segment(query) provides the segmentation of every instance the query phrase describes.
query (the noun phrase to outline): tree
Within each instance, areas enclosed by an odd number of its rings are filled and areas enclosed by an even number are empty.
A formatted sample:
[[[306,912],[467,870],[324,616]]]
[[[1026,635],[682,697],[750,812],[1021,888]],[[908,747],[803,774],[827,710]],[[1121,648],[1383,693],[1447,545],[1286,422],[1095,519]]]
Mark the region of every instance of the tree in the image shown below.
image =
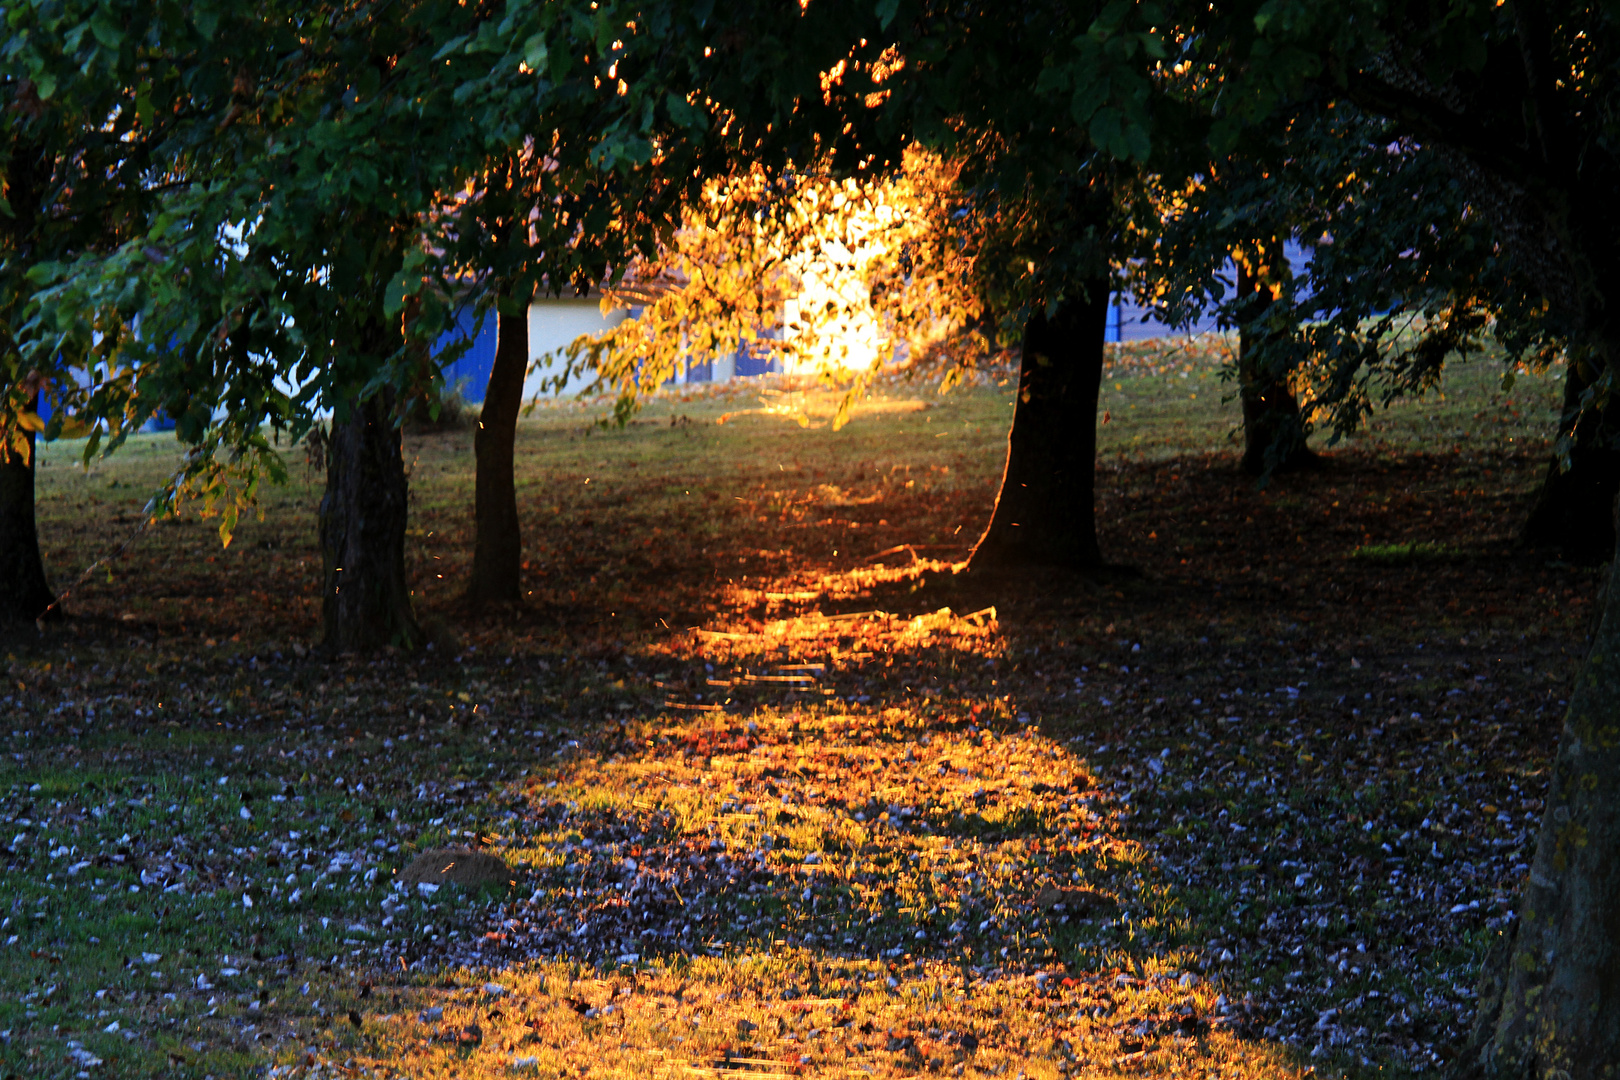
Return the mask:
[[[1519,536],[1530,547],[1557,548],[1568,561],[1584,564],[1602,563],[1612,550],[1613,523],[1607,509],[1620,493],[1620,452],[1614,445],[1615,432],[1620,431],[1620,411],[1611,400],[1612,386],[1604,381],[1608,364],[1599,365],[1577,355],[1569,357],[1565,374],[1558,451],[1547,465],[1541,486]]]
[[[1036,4],[1009,18],[1004,11],[901,4],[895,26],[903,69],[889,78],[893,96],[882,106],[917,139],[959,163],[973,206],[966,220],[977,230],[976,281],[988,309],[1005,312],[1023,341],[1020,388],[996,510],[970,561],[970,566],[1099,566],[1101,559],[1094,522],[1095,433],[1106,302],[1116,267],[1125,259],[1133,222],[1150,229],[1142,182],[1157,147],[1160,159],[1151,167],[1185,171],[1173,148],[1198,122],[1163,93],[1162,68],[1172,60],[1156,5]]]
[[[38,380],[29,378],[8,335],[4,338],[10,388],[6,402],[4,439],[0,443],[0,620],[36,619],[44,615],[55,603],[40,554],[35,517],[35,452],[39,404]],[[11,141],[12,156],[5,169],[5,197],[11,213],[0,219],[0,228],[5,230],[5,261],[8,307],[14,310],[18,299],[17,264],[26,260],[40,213],[41,186],[31,174],[39,157]]]
[[[1444,155],[1402,139],[1389,122],[1317,92],[1293,102],[1270,123],[1244,132],[1238,147],[1187,183],[1154,185],[1164,222],[1133,259],[1133,286],[1170,323],[1189,323],[1210,313],[1239,332],[1238,360],[1231,373],[1244,408],[1245,466],[1258,476],[1305,462],[1305,437],[1325,427],[1329,444],[1358,429],[1370,408],[1433,388],[1446,362],[1483,350],[1481,334],[1492,319],[1507,362],[1541,362],[1557,348],[1490,238],[1489,229],[1471,209]],[[1283,247],[1298,242],[1308,259],[1301,269],[1290,268]]]
[[[432,80],[444,68],[424,51],[468,20],[458,4],[425,1],[382,21],[348,9],[315,17],[303,9],[194,9],[176,27],[154,18],[148,69],[172,78],[168,98],[157,80],[136,81],[136,96],[160,112],[179,110],[155,152],[185,162],[184,183],[163,194],[130,239],[112,251],[89,251],[34,272],[45,282],[28,325],[30,356],[79,356],[84,366],[132,373],[122,394],[91,394],[84,403],[84,419],[107,424],[114,442],[160,407],[176,419],[179,437],[194,447],[187,474],[208,509],[219,510],[226,543],[240,509],[251,503],[259,476],[281,471],[262,425],[301,437],[324,404],[333,411],[321,529],[326,566],[326,641],[333,648],[419,641],[403,574],[404,482],[391,396],[408,369],[409,348],[398,314],[411,264],[427,264],[422,213],[468,153],[467,141],[452,138],[465,115]],[[100,25],[110,13],[93,8],[49,38],[35,36],[34,49],[85,40],[82,21]],[[409,137],[443,132],[431,155]]]
[[[532,96],[515,96],[507,122],[518,131],[552,130],[549,146],[526,136],[518,146],[493,149],[475,179],[473,194],[446,214],[452,230],[443,257],[458,278],[476,283],[463,298],[497,320],[497,348],[475,437],[475,547],[466,600],[474,610],[520,602],[521,536],[514,485],[515,435],[529,363],[527,304],[537,291],[585,293],[608,284],[671,229],[712,152],[701,128],[694,133],[671,128],[668,121],[649,117],[671,149],[654,161],[627,160],[605,168],[597,156],[602,147],[576,134],[612,130],[631,95],[585,90],[588,71],[574,78],[578,86],[559,89],[537,110]],[[518,27],[530,43],[546,32],[544,27]],[[605,66],[631,68],[622,50]],[[586,47],[579,41],[558,44],[567,53]],[[653,93],[645,84],[636,94]]]
[[[974,295],[957,326],[984,328],[983,312],[1000,312],[991,335],[1001,344],[1033,335],[1024,352],[1027,374],[1009,443],[1009,459],[996,514],[972,564],[1096,566],[1100,558],[1093,519],[1096,395],[1104,329],[1094,316],[1126,247],[1126,224],[1142,209],[1140,165],[1154,152],[1150,131],[1165,135],[1162,147],[1182,145],[1174,136],[1198,126],[1160,90],[1160,68],[1171,54],[1155,24],[1161,9],[1147,6],[1038,4],[1010,18],[1004,12],[931,3],[865,4],[832,0],[811,5],[791,21],[774,22],[769,10],[730,11],[708,31],[724,66],[701,84],[726,129],[754,157],[859,178],[894,174],[902,167],[904,147],[916,142],[949,164],[957,194],[931,240],[906,253],[907,271],[950,263],[960,270],[960,290]],[[757,84],[740,87],[727,70],[752,75]],[[1032,481],[1045,498],[1024,502]]]
[[[1086,568],[1102,564],[1096,536],[1094,497],[1097,413],[1111,287],[1108,277],[1098,277],[1050,312],[1037,309],[1026,322],[1022,335],[1020,372],[1005,468],[990,521],[975,547],[970,561],[974,568],[1047,565]]]
[[[47,580],[40,552],[35,517],[35,482],[34,459],[36,432],[28,430],[21,435],[22,447],[18,450],[15,436],[0,448],[0,609],[8,620],[43,617],[54,606],[55,598]],[[37,396],[24,407],[37,416]]]
[[[1607,86],[1594,72],[1607,60],[1613,29],[1608,17],[1580,6],[1459,3],[1434,27],[1415,14],[1368,17],[1354,2],[1323,9],[1354,21],[1354,34],[1285,4],[1259,41],[1255,57],[1266,67],[1264,95],[1276,95],[1278,84],[1319,75],[1341,97],[1389,121],[1408,137],[1446,155],[1475,212],[1489,223],[1503,259],[1514,266],[1524,294],[1535,297],[1546,309],[1539,322],[1550,336],[1568,343],[1570,362],[1557,452],[1526,532],[1527,540],[1561,542],[1571,556],[1602,557],[1614,544],[1608,506],[1620,484],[1620,458],[1611,453],[1618,429],[1609,396],[1616,280],[1612,270],[1613,215],[1609,207],[1618,160],[1608,145]],[[1324,36],[1310,42],[1298,35],[1304,27]],[[1442,50],[1433,57],[1418,54],[1420,46]]]
[[[466,599],[476,607],[521,602],[521,533],[516,502],[514,464],[516,429],[529,362],[528,296],[507,287],[497,300],[497,343],[475,437],[475,548]]]
[[[1259,34],[1224,34],[1236,112],[1263,116],[1277,99],[1313,83],[1389,120],[1416,140],[1446,151],[1477,212],[1486,216],[1505,256],[1527,271],[1517,279],[1580,366],[1578,414],[1566,416],[1559,465],[1572,475],[1597,474],[1550,498],[1571,500],[1565,521],[1613,520],[1604,460],[1588,452],[1612,444],[1607,408],[1620,344],[1620,249],[1613,195],[1620,172],[1613,134],[1612,70],[1620,52],[1620,28],[1612,11],[1587,5],[1462,2],[1448,5],[1442,18],[1428,8],[1389,8],[1351,2],[1268,4]],[[1462,1074],[1581,1080],[1612,1075],[1620,1066],[1620,1013],[1612,999],[1620,978],[1620,785],[1615,785],[1620,705],[1620,591],[1610,583],[1597,632],[1570,699],[1534,858],[1515,926],[1490,964],[1473,1039],[1458,1066]],[[1577,428],[1582,413],[1597,415],[1587,435]]]
[[[420,640],[405,576],[404,544],[408,499],[392,388],[354,399],[333,419],[325,448],[327,480],[319,511],[319,534],[324,570],[322,609],[326,647],[336,650],[368,650],[382,645],[413,646]]]
[[[1269,237],[1234,251],[1236,271],[1235,308],[1239,324],[1238,377],[1244,436],[1243,469],[1256,476],[1306,467],[1316,460],[1306,443],[1307,428],[1287,370],[1278,371],[1266,362],[1265,338],[1280,331],[1268,319],[1281,296],[1289,274],[1284,239]]]
[[[29,50],[23,42],[59,31],[70,16],[59,9],[26,7],[6,12],[10,40],[0,51],[0,80],[8,105],[0,114],[0,622],[59,614],[41,557],[35,518],[35,452],[37,440],[83,429],[72,408],[83,401],[90,377],[73,355],[25,356],[17,338],[39,284],[34,268],[77,251],[110,249],[131,232],[164,177],[152,173],[149,152],[157,133],[149,105],[144,111],[129,84],[137,74],[167,90],[163,71],[150,72],[120,29],[106,25],[82,41],[78,53],[57,49]],[[50,423],[41,419],[42,404],[55,404]]]
[[[404,487],[394,401],[420,377],[419,350],[446,326],[458,275],[456,217],[442,213],[445,195],[526,146],[527,133],[584,97],[610,104],[618,124],[592,129],[565,181],[587,183],[646,160],[650,141],[623,117],[628,105],[581,59],[582,34],[595,52],[599,34],[623,29],[624,10],[549,5],[521,23],[494,9],[425,0],[376,19],[368,9],[322,12],[275,8],[192,13],[207,29],[191,52],[156,51],[191,86],[191,123],[177,125],[162,148],[192,152],[192,183],[168,194],[137,235],[110,253],[96,252],[40,269],[44,281],[28,326],[31,357],[70,354],[140,374],[124,395],[114,438],[158,407],[177,417],[180,437],[196,447],[188,473],[222,512],[222,539],[251,500],[259,476],[281,467],[262,430],[266,423],[297,440],[330,408],[329,489],[323,501],[326,644],[338,649],[419,641],[403,573]],[[578,263],[574,250],[599,253],[603,246],[554,242],[612,221],[613,200],[597,200],[588,212],[540,232],[554,263]],[[91,399],[90,418],[106,420],[121,401],[106,393]],[[557,144],[575,145],[576,128],[553,128]],[[85,40],[66,26],[60,40]]]
[[[904,256],[905,272],[951,264],[972,301],[947,305],[971,317],[950,320],[964,330],[985,331],[985,311],[1001,313],[989,335],[999,344],[1015,343],[1028,331],[1035,343],[1025,349],[1030,401],[1017,411],[999,512],[974,564],[1094,566],[1099,558],[1092,513],[1096,393],[1103,329],[1093,316],[1106,295],[1132,196],[1136,166],[1151,154],[1148,126],[1177,124],[1154,89],[1156,68],[1168,54],[1153,24],[1157,11],[1118,5],[1036,4],[1017,13],[928,3],[827,0],[786,16],[772,8],[738,8],[702,27],[719,66],[700,70],[702,93],[742,151],[780,175],[779,165],[859,180],[896,174],[902,167],[905,147],[916,143],[948,164],[956,193],[942,226]],[[1042,514],[1013,512],[1032,477],[1048,496]],[[1041,357],[1063,364],[1063,375],[1047,379]],[[1085,446],[1054,436],[1057,424],[1067,425]],[[1095,343],[1070,337],[1095,332]],[[1062,453],[1062,467],[1043,454]],[[1020,423],[1042,430],[1021,435]]]

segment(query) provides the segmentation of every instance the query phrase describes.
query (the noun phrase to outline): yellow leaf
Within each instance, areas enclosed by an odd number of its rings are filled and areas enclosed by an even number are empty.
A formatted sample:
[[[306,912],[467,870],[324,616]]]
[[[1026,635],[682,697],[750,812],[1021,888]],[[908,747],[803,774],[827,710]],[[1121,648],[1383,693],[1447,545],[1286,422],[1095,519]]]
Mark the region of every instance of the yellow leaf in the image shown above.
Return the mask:
[[[28,431],[35,432],[42,432],[45,427],[45,421],[35,412],[23,412],[18,414],[17,421],[19,426]]]
[[[19,429],[12,429],[9,433],[9,449],[12,454],[23,459],[25,463],[31,460],[31,446],[25,434]]]

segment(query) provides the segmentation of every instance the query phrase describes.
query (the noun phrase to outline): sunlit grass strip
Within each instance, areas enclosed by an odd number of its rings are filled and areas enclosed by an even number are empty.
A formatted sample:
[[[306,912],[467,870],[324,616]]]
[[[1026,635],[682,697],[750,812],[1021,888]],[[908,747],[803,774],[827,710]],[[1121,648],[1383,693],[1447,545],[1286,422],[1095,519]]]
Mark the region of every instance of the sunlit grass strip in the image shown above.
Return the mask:
[[[397,1012],[378,1016],[333,1041],[345,1068],[421,1077],[512,1075],[513,1070],[544,1076],[613,1077],[683,1075],[905,1076],[924,1071],[977,1076],[1023,1074],[1028,1078],[1112,1074],[1141,1068],[1165,1076],[1184,1070],[1235,1069],[1243,1076],[1296,1076],[1303,1072],[1275,1048],[1242,1041],[1209,1024],[1218,994],[1204,984],[1188,985],[1157,966],[1134,968],[1120,955],[1120,967],[1080,977],[1040,975],[963,983],[959,969],[942,962],[900,967],[866,961],[827,960],[805,950],[779,949],[657,962],[600,972],[557,961],[447,972],[442,984],[409,992]],[[309,1055],[287,1054],[272,1076],[314,1075]]]

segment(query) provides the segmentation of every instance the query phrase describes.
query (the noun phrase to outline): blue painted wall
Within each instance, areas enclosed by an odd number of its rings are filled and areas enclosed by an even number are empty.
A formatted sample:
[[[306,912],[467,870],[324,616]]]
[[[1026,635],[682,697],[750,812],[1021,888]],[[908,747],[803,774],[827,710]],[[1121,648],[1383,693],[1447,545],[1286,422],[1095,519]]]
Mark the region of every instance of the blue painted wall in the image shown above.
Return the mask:
[[[1213,316],[1207,316],[1186,330],[1172,328],[1155,319],[1128,294],[1115,297],[1117,313],[1110,313],[1108,341],[1135,341],[1163,337],[1209,332],[1218,329]],[[1290,241],[1285,244],[1285,254],[1295,275],[1302,274],[1308,265],[1311,254],[1296,242]],[[1235,280],[1235,267],[1229,262],[1220,272],[1230,287]]]
[[[446,387],[453,390],[459,382],[465,400],[475,403],[482,402],[486,393],[496,351],[497,335],[497,319],[493,311],[484,316],[482,328],[470,307],[457,313],[455,329],[442,334],[432,351],[435,357],[453,344],[464,340],[471,341],[465,352],[443,370]]]
[[[781,372],[781,363],[765,348],[754,349],[745,343],[735,354],[735,376],[740,377],[748,377]]]

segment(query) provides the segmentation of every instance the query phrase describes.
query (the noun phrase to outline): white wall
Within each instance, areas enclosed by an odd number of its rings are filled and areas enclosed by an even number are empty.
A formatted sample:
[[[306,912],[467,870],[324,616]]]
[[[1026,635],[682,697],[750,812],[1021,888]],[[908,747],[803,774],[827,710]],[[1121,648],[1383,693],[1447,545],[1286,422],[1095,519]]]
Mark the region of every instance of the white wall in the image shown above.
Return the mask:
[[[561,371],[563,362],[561,351],[579,335],[599,333],[616,325],[628,316],[628,310],[620,309],[604,316],[597,298],[560,298],[546,297],[532,303],[529,310],[530,358],[532,363],[551,353],[557,354],[551,366],[531,370],[525,385],[524,399],[534,397],[545,379]],[[575,394],[592,381],[593,375],[588,373],[574,377],[561,393],[565,395]]]

